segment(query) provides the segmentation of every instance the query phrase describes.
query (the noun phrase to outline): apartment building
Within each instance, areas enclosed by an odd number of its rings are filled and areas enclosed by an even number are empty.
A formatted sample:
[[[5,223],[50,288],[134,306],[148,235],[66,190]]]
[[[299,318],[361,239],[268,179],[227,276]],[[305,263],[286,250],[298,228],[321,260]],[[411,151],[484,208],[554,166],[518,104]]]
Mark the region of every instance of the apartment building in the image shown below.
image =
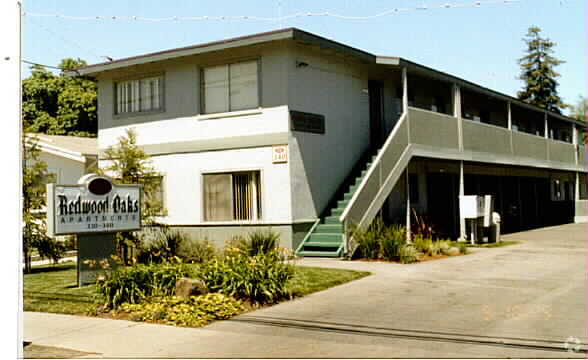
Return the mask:
[[[495,211],[501,214],[503,233],[586,220],[586,163],[583,139],[584,124],[568,117],[546,111],[468,81],[398,57],[379,56],[294,28],[290,28],[100,63],[78,69],[79,74],[96,78],[98,82],[98,144],[100,155],[131,127],[137,132],[139,145],[152,157],[154,166],[163,174],[163,200],[168,213],[163,222],[220,244],[233,236],[268,227],[281,234],[281,245],[297,250],[301,256],[340,256],[350,250],[349,238],[345,230],[352,225],[367,226],[379,213],[387,222],[410,223],[410,213],[425,215],[443,237],[464,238],[467,232],[459,213],[459,195],[493,194]]]

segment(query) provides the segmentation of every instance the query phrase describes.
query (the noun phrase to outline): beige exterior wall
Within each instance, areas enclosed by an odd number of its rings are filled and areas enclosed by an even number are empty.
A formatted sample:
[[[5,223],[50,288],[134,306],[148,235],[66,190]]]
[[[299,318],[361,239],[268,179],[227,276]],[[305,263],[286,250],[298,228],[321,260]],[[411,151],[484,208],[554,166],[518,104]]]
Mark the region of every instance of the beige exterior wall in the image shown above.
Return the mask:
[[[76,184],[81,176],[85,174],[85,163],[78,161],[43,152],[39,153],[39,159],[47,163],[48,172],[57,175],[56,184]]]
[[[369,145],[369,118],[368,77],[365,67],[352,60],[330,56],[313,48],[301,45],[291,46],[287,64],[288,74],[288,104],[291,110],[320,114],[325,116],[325,134],[314,134],[302,132],[292,132],[290,137],[292,194],[293,204],[292,212],[294,220],[312,219],[320,215],[331,198]],[[304,62],[309,65],[305,67],[296,67],[296,61]]]

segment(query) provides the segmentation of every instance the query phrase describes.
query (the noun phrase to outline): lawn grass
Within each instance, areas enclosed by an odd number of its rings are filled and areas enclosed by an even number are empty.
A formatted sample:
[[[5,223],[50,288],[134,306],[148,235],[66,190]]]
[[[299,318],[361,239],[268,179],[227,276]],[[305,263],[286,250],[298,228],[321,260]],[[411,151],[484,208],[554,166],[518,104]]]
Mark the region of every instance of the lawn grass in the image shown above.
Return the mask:
[[[64,264],[33,267],[32,274],[24,274],[24,311],[28,311],[83,315],[96,308],[94,301],[95,286],[91,285],[78,288],[76,284],[76,263],[66,263]],[[291,281],[290,286],[292,292],[295,297],[299,297],[364,277],[371,273],[365,272],[325,268],[297,266],[294,277]]]
[[[31,274],[24,274],[23,279],[23,299],[24,311],[31,311],[70,314],[85,314],[93,304],[93,299],[95,292],[95,287],[91,286],[77,287],[77,277],[76,264],[72,262],[55,265],[46,265],[33,267]]]
[[[367,272],[338,269],[313,267],[301,266],[297,266],[294,277],[290,283],[290,289],[295,297],[303,296],[332,287],[339,285],[368,276],[371,273]]]

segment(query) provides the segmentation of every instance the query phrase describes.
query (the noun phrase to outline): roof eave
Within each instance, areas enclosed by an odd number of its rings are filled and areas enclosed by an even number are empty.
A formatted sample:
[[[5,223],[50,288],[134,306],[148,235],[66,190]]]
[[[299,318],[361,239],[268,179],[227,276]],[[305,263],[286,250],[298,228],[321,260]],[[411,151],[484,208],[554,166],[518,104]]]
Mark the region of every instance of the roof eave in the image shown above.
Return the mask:
[[[77,75],[86,76],[93,76],[105,71],[108,71],[130,66],[143,64],[158,61],[162,61],[182,57],[196,55],[208,52],[217,51],[239,47],[252,45],[274,41],[290,39],[294,37],[294,28],[280,30],[218,41],[181,48],[168,50],[137,56],[91,65],[76,69]]]

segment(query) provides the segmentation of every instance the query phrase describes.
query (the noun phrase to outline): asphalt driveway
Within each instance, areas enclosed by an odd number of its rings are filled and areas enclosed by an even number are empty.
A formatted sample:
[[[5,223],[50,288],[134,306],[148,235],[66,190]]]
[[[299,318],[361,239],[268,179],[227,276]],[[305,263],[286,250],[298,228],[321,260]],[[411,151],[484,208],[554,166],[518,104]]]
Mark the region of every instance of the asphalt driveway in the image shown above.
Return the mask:
[[[77,329],[71,328],[71,317],[53,314],[53,322],[42,323],[42,314],[25,313],[25,340],[41,345],[58,346],[99,354],[103,357],[132,357],[199,358],[203,357],[276,358],[357,358],[498,357],[539,358],[586,357],[586,224],[571,224],[504,236],[504,240],[518,240],[522,244],[492,249],[476,249],[474,254],[409,265],[317,259],[304,259],[300,265],[337,267],[372,271],[374,275],[299,299],[247,314],[200,329],[189,329],[88,318]]]

